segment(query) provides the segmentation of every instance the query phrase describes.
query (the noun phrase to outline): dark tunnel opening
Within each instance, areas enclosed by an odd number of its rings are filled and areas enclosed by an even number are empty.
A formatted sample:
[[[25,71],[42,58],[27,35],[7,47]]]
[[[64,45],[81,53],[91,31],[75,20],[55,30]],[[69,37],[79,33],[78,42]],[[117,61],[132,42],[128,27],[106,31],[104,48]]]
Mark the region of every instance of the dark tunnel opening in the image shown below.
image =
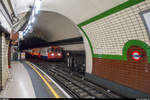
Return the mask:
[[[70,69],[71,71],[72,72],[79,73],[83,75],[84,75],[86,68],[86,60],[85,49],[84,45],[83,38],[78,28],[75,23],[65,16],[58,13],[54,12],[41,11],[33,25],[33,30],[28,34],[24,36],[24,40],[20,40],[19,43],[19,50],[22,52],[26,52],[26,58],[38,59],[43,60],[49,60],[49,62],[55,61],[55,60],[59,58],[55,58],[57,54],[56,54],[53,58],[51,53],[56,53],[51,50],[51,52],[48,52],[49,48],[54,47],[58,48],[62,48],[62,50],[61,54],[63,55],[59,61],[58,63],[63,62],[65,67]],[[36,53],[39,52],[38,56],[37,57]],[[27,53],[27,52],[31,52],[32,53]],[[46,51],[44,50],[46,47]]]
[[[72,38],[68,39],[61,40],[52,42],[48,42],[39,38],[35,37],[31,37],[29,38],[24,39],[26,40],[21,40],[20,43],[20,51],[22,52],[26,52],[26,59],[31,59],[29,60],[33,59],[45,61],[52,62],[63,63],[64,65],[64,67],[69,68],[70,71],[75,74],[79,76],[81,76],[85,74],[86,64],[85,51],[83,50],[72,50],[66,49],[64,48],[68,46],[75,45],[72,47],[76,48],[76,45],[78,49],[81,49],[77,46],[79,45],[83,45],[83,38],[81,37]],[[62,48],[62,55],[63,55],[62,59],[59,60],[53,59],[50,60],[44,59],[41,57],[39,57],[34,54],[38,51],[33,51],[36,47],[36,49],[38,48],[42,49],[40,48],[45,48],[54,47],[52,46],[57,46]],[[32,50],[32,52],[30,55],[27,50]],[[40,56],[42,51],[40,49]]]

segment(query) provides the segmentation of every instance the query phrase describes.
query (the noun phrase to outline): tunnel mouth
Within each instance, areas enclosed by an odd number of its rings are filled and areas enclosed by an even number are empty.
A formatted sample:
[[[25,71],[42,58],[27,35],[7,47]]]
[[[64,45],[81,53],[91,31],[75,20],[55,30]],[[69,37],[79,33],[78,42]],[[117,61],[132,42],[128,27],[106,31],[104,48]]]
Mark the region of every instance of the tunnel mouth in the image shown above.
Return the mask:
[[[59,66],[64,67],[64,69],[66,69],[70,71],[70,73],[72,73],[80,77],[83,77],[85,75],[86,65],[86,61],[85,50],[80,49],[80,46],[83,46],[83,41],[82,37],[78,37],[76,38],[69,39],[58,41],[52,42],[48,42],[44,44],[39,45],[35,48],[27,48],[29,49],[27,50],[23,50],[21,51],[26,53],[26,59],[32,62],[39,62],[43,63],[44,61],[44,63],[53,64],[56,66],[58,65]],[[54,56],[55,57],[50,57],[49,59],[47,58],[42,57],[43,54],[41,52],[43,51],[38,52],[39,49],[46,48],[50,48],[55,46],[56,47],[58,47],[62,48],[62,57],[63,58],[59,59]],[[56,56],[58,53],[56,54],[56,52],[50,52],[47,55],[47,56],[51,56],[51,54],[55,54]],[[28,50],[29,50],[33,50],[32,51],[30,54]],[[38,49],[37,51],[34,49]],[[68,48],[72,47],[71,48],[71,49]],[[75,49],[77,50],[74,50]],[[37,54],[38,53],[40,54]]]
[[[65,64],[66,68],[69,68],[71,72],[76,73],[83,75],[85,74],[86,68],[86,58],[84,45],[83,38],[82,34],[81,34],[79,29],[75,23],[71,20],[65,16],[55,12],[43,11],[41,11],[39,15],[37,17],[37,22],[36,20],[33,26],[33,30],[32,33],[27,34],[24,38],[24,40],[21,40],[20,43],[20,48],[21,52],[26,52],[26,57],[28,60],[28,58],[44,60],[50,62],[58,62],[58,63],[62,62]],[[38,56],[33,54],[27,53],[26,51],[35,49],[36,48],[44,48],[51,47],[53,46],[57,46],[63,48],[63,58],[60,60],[55,59],[47,60],[47,58],[42,59],[40,56],[43,56],[41,55]],[[68,54],[69,52],[69,56]]]

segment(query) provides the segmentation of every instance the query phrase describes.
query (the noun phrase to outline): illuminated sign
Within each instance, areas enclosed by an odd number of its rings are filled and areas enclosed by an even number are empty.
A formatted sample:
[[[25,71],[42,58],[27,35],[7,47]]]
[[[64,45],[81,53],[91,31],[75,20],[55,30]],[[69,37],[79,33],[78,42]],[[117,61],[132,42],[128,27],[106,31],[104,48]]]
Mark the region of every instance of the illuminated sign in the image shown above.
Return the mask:
[[[132,56],[131,54],[133,60],[138,61],[142,58],[142,56],[140,52],[136,51],[132,52]]]

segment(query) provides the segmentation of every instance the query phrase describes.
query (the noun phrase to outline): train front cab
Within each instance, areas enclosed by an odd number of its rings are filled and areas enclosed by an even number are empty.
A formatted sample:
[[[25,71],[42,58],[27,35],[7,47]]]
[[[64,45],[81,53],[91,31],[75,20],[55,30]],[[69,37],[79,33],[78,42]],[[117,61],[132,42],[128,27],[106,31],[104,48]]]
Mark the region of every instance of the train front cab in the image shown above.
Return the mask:
[[[61,60],[63,57],[62,52],[62,48],[56,46],[54,47],[55,46],[48,48],[47,52],[48,50],[48,59],[51,60]]]
[[[32,50],[32,56],[35,58],[40,58],[40,54],[41,50],[38,48],[36,48]]]

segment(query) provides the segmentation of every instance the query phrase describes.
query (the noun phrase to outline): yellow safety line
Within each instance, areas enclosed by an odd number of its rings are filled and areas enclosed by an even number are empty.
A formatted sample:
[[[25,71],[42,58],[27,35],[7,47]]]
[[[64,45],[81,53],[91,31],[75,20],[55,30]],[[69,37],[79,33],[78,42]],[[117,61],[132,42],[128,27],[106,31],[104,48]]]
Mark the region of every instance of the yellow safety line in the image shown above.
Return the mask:
[[[31,68],[32,66],[32,68],[41,78],[48,87],[53,94],[56,98],[60,98],[60,97],[52,87],[47,81],[40,73],[41,72],[37,71],[37,69],[32,65],[28,63]]]
[[[44,76],[50,83],[51,81],[45,74]]]

